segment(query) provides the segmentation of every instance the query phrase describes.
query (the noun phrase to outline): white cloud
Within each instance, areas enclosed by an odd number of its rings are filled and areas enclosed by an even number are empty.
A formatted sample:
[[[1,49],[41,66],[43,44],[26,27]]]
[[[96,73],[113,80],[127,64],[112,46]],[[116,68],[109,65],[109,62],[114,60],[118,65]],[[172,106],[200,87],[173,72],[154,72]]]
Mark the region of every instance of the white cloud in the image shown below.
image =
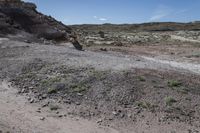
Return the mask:
[[[105,18],[96,16],[93,16],[94,19],[101,21],[107,21],[109,19]]]
[[[107,21],[107,19],[105,18],[99,18],[100,21]]]

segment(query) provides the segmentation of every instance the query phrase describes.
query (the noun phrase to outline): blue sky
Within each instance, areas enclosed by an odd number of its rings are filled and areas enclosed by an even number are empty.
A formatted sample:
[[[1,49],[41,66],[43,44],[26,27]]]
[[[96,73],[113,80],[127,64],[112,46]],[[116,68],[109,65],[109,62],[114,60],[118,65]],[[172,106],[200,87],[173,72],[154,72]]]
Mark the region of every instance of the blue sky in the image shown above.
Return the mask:
[[[61,21],[66,24],[91,24],[112,23],[118,24],[123,23],[132,23],[155,22],[173,21],[180,22],[188,22],[193,21],[200,20],[200,0],[24,0],[29,1],[36,3],[39,11],[47,15],[50,15]]]

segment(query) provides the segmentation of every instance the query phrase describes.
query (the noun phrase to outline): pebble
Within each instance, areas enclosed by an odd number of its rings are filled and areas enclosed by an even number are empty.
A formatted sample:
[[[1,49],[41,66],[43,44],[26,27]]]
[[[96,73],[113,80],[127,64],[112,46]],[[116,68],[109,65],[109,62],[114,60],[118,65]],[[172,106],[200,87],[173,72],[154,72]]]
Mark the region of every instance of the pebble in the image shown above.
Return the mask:
[[[64,116],[62,115],[57,116],[60,117],[60,118]]]
[[[25,89],[23,89],[19,92],[21,93],[25,93]]]
[[[117,115],[118,113],[115,111],[112,112],[113,115]]]
[[[83,94],[79,93],[76,94],[79,96],[83,96]]]
[[[32,99],[31,98],[30,103],[34,103],[34,99]]]
[[[80,105],[80,102],[75,102],[76,105]]]
[[[45,120],[45,117],[41,117],[40,120],[43,120],[41,121]]]
[[[96,124],[97,123],[102,123],[102,121],[104,120],[101,119],[97,120]]]
[[[41,113],[41,110],[37,110],[36,112]]]
[[[42,97],[44,99],[48,98],[47,97],[47,94],[43,94]]]
[[[42,103],[42,108],[46,107],[50,104],[48,103],[44,103],[43,105]]]
[[[29,87],[29,89],[33,89],[35,87]]]
[[[129,119],[130,118],[132,117],[132,114],[129,114],[127,115]]]

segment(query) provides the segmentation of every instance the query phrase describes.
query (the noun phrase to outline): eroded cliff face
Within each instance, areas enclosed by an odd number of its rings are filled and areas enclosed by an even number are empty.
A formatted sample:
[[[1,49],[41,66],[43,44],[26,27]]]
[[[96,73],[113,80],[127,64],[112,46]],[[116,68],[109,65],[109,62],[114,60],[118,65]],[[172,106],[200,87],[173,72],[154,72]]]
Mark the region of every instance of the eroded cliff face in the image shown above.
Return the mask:
[[[38,37],[39,38],[43,38],[51,40],[62,41],[70,41],[72,37],[73,38],[75,38],[72,40],[76,40],[75,34],[72,30],[72,29],[57,21],[53,18],[49,16],[44,15],[36,10],[38,8],[35,4],[27,2],[24,2],[20,0],[0,0],[0,32],[1,34],[5,34],[9,33],[10,34],[15,34],[19,32],[17,31],[24,31],[32,34]]]

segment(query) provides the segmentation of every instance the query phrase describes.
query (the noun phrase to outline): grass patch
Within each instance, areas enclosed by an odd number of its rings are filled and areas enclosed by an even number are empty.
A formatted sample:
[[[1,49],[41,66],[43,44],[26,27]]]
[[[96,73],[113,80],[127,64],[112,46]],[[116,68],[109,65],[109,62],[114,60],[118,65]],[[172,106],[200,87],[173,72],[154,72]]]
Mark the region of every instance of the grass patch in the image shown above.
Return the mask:
[[[37,76],[36,73],[32,72],[28,72],[30,73],[22,74],[23,75],[19,78],[25,79],[23,78],[32,79],[33,79]]]
[[[177,102],[173,97],[169,96],[167,97],[165,97],[165,102],[167,106],[172,106],[173,104],[173,103]]]
[[[148,102],[139,101],[135,103],[137,104],[136,105],[142,108],[149,109],[153,108],[155,106],[153,105],[152,104]]]
[[[180,82],[175,80],[172,80],[168,81],[168,86],[171,87],[179,87],[183,84]]]
[[[193,53],[193,54],[185,57],[189,58],[200,58],[200,53]]]
[[[52,78],[46,79],[41,81],[41,85],[47,87],[51,86],[53,84],[61,81],[61,77],[50,77]]]
[[[99,71],[93,70],[92,72],[92,76],[93,76],[97,79],[99,80],[105,77],[106,76],[106,72],[104,71]]]
[[[146,81],[145,77],[141,76],[138,76],[139,81],[144,82]]]
[[[89,86],[83,83],[80,83],[76,85],[73,85],[70,87],[73,93],[80,93],[85,91],[89,89]]]
[[[48,88],[47,92],[48,94],[52,94],[57,93],[57,90],[54,88]]]

